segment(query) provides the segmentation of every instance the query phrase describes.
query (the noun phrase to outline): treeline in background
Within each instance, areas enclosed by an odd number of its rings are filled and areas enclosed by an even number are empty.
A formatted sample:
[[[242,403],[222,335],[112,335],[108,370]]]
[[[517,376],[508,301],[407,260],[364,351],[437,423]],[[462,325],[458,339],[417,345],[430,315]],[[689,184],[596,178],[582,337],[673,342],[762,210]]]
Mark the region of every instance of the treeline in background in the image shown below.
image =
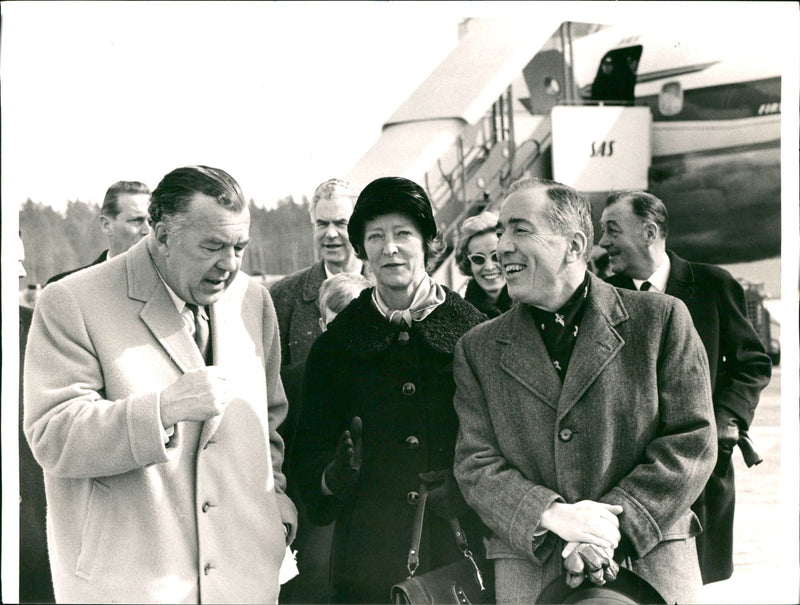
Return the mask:
[[[19,223],[25,250],[25,266],[28,276],[20,280],[20,290],[37,283],[43,285],[55,274],[90,264],[107,248],[107,242],[99,227],[99,205],[71,200],[62,214],[49,206],[28,199],[20,210]],[[298,203],[290,196],[279,200],[274,208],[268,210],[258,207],[250,200],[251,225],[249,246],[245,249],[242,270],[251,275],[284,275],[314,263],[314,253],[308,200],[304,197],[302,203]]]

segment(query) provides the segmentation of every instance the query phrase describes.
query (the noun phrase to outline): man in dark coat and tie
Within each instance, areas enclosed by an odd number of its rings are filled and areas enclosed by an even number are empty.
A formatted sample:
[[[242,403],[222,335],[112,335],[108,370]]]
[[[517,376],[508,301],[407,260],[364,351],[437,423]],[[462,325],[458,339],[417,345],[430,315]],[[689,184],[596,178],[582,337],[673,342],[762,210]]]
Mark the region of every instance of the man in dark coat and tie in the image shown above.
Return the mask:
[[[100,214],[100,227],[108,242],[108,249],[104,250],[93,262],[88,265],[60,273],[50,278],[47,284],[57,281],[70,274],[85,268],[99,264],[126,251],[134,244],[148,234],[150,229],[147,217],[147,211],[150,200],[150,191],[146,184],[136,181],[119,181],[111,186],[106,192]]]
[[[732,576],[733,524],[735,496],[734,471],[730,456],[735,445],[750,445],[747,430],[752,422],[760,393],[770,380],[772,363],[754,328],[747,318],[743,288],[726,270],[712,265],[688,262],[666,249],[668,214],[663,202],[651,194],[639,191],[614,193],[607,199],[600,223],[604,233],[598,244],[608,251],[610,266],[614,274],[607,281],[622,288],[663,292],[681,299],[688,308],[708,356],[718,436],[718,461],[704,492],[692,507],[705,529],[697,539],[697,547],[704,584],[724,580]]]

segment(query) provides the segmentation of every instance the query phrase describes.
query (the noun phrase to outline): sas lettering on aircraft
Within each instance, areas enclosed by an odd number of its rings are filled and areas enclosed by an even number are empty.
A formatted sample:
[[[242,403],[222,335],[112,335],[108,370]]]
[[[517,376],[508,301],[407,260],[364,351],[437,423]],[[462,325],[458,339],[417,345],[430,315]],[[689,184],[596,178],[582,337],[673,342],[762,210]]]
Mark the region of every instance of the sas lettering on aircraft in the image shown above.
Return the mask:
[[[591,150],[590,157],[611,157],[613,154],[615,140],[611,140],[609,141],[603,141],[599,142],[593,141],[591,144]]]

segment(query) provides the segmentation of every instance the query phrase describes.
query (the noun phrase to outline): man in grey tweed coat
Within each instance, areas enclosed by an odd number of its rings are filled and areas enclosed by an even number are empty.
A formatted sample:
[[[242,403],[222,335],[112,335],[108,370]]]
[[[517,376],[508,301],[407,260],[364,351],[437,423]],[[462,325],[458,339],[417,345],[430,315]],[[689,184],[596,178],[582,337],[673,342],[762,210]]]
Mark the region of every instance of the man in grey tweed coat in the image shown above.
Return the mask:
[[[513,185],[500,210],[498,249],[511,296],[518,304],[509,312],[474,328],[457,343],[454,360],[455,406],[460,425],[455,454],[455,475],[465,498],[493,533],[487,544],[487,556],[495,562],[497,603],[534,603],[549,583],[567,581],[562,553],[580,543],[596,546],[610,568],[611,557],[649,581],[669,603],[695,602],[701,582],[694,537],[702,529],[690,506],[704,487],[716,460],[716,434],[706,353],[684,304],[674,297],[616,289],[586,271],[593,238],[590,204],[573,189],[556,183],[528,179]]]

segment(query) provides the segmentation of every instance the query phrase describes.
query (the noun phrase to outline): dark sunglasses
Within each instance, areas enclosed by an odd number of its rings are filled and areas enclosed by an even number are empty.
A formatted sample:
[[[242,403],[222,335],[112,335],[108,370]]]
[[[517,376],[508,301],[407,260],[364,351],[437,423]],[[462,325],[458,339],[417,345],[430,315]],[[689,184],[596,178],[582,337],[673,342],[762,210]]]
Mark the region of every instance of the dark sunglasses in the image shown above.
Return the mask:
[[[487,259],[485,255],[481,253],[471,254],[467,257],[472,264],[477,267],[483,266],[486,262]],[[496,251],[491,253],[490,258],[493,263],[499,263],[499,259]]]

